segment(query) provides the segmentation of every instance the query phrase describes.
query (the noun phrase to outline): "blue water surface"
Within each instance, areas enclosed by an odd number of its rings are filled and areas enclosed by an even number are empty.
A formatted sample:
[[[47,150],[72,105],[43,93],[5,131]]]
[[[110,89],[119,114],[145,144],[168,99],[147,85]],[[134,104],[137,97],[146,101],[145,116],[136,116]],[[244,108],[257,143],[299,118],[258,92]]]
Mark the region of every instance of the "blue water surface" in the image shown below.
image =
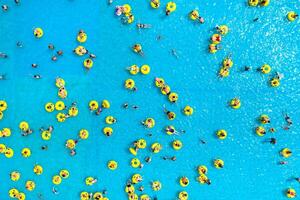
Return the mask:
[[[104,0],[27,0],[16,6],[13,1],[1,0],[0,4],[9,4],[9,12],[0,12],[0,51],[8,53],[9,59],[0,59],[0,72],[7,75],[7,80],[1,81],[0,98],[8,102],[8,109],[0,123],[0,128],[8,127],[12,129],[12,137],[0,138],[0,142],[14,149],[15,155],[11,160],[0,154],[0,200],[9,199],[8,190],[14,187],[25,193],[28,200],[38,199],[38,194],[42,194],[46,200],[67,200],[80,199],[80,191],[92,192],[107,189],[107,197],[113,200],[128,199],[124,189],[127,180],[135,173],[140,173],[143,177],[144,192],[139,194],[148,194],[161,200],[175,200],[180,191],[188,191],[190,200],[258,200],[285,199],[285,190],[290,187],[300,191],[299,182],[288,180],[292,177],[300,176],[299,162],[300,80],[299,62],[300,54],[300,21],[290,22],[285,17],[289,11],[300,12],[300,3],[296,0],[272,0],[268,7],[248,7],[246,0],[189,0],[176,0],[177,10],[166,17],[164,12],[167,1],[162,1],[161,9],[153,10],[147,0],[115,0],[111,6]],[[80,115],[63,123],[56,122],[56,113],[47,113],[44,109],[45,103],[59,100],[54,79],[59,76],[65,79],[68,96],[64,102],[69,106],[76,101]],[[130,161],[133,157],[128,150],[132,142],[141,138],[147,139],[148,148],[139,151],[137,157],[142,160],[151,154],[150,145],[155,142],[161,143],[164,149],[158,154],[152,155],[152,162],[141,169],[135,169],[130,166]],[[81,28],[88,34],[88,40],[83,45],[97,56],[92,69],[88,73],[82,66],[83,58],[75,55],[72,51],[78,44],[75,37]],[[222,49],[215,54],[207,52],[210,37],[215,31],[214,26],[227,24],[231,31],[222,39]],[[154,77],[162,77],[179,96],[178,102],[172,105],[154,85]],[[130,3],[135,19],[134,24],[124,26],[114,14],[115,6]],[[82,127],[90,131],[89,139],[79,142],[76,157],[71,157],[65,146],[66,139],[75,138]],[[257,118],[263,113],[270,115],[271,123],[266,128],[275,127],[277,132],[268,134],[262,139],[253,132],[258,123]],[[92,115],[88,108],[89,100],[110,100],[111,108],[102,112],[100,116]],[[71,175],[58,186],[59,196],[52,193],[52,178],[62,169],[68,169]],[[229,77],[222,79],[217,76],[223,59],[230,54],[234,62]],[[208,176],[212,182],[210,186],[197,183],[197,166],[201,164],[208,166]],[[152,68],[149,75],[130,75],[125,68],[134,64],[140,65],[147,64]],[[107,115],[114,115],[119,121],[113,125],[114,133],[110,138],[102,134]],[[43,141],[38,130],[42,125],[55,127],[51,141]],[[36,132],[27,137],[22,137],[18,125],[25,119]],[[270,88],[269,80],[275,72],[283,73],[284,77],[279,88]],[[197,8],[206,21],[201,25],[190,20],[187,13]],[[178,136],[169,136],[162,131],[166,125],[173,125],[179,130],[183,129],[187,132]],[[293,156],[287,159],[288,164],[282,166],[277,163],[283,159],[278,152],[288,146],[293,152]],[[47,48],[49,42],[65,52],[56,62],[50,61],[54,53]],[[156,126],[150,130],[145,129],[139,122],[151,116],[156,120]],[[127,91],[123,85],[127,78],[135,79],[138,92]],[[285,123],[283,112],[287,112],[295,122],[288,132],[282,129]],[[228,100],[238,96],[242,103],[241,109],[235,110],[228,107]],[[272,67],[272,74],[264,75],[254,69],[266,63]],[[163,105],[177,113],[175,121],[169,121],[163,111]],[[142,44],[145,56],[136,55],[131,50],[131,46],[136,43]],[[217,129],[225,129],[229,133],[226,140],[218,140],[215,135]],[[212,166],[215,158],[224,159],[225,167],[219,171]],[[184,143],[181,151],[174,151],[171,144],[174,139],[179,139]],[[17,183],[10,180],[9,173],[17,169],[21,174],[21,178]],[[35,175],[32,170],[36,162],[44,167],[44,173],[40,176]],[[163,189],[157,192],[152,191],[150,183],[160,179]],[[187,117],[180,112],[187,105],[194,107],[194,115]],[[108,160],[117,160],[119,168],[112,172],[106,167]],[[37,40],[32,33],[35,27],[42,27],[45,35]],[[84,179],[89,176],[97,177],[99,181],[92,186],[86,186]],[[186,175],[190,180],[189,186],[183,189],[177,180]],[[36,181],[36,189],[30,192],[25,189],[26,180]],[[152,24],[152,29],[140,30],[135,27],[136,22]],[[29,147],[33,153],[31,157],[23,158],[20,151],[25,147]],[[263,143],[265,138],[276,137],[278,143],[274,145]],[[138,110],[121,108],[124,102],[139,106]],[[164,161],[161,156],[177,156],[176,162]],[[243,66],[252,66],[252,71],[242,72]],[[35,80],[31,77],[39,73],[43,79]],[[16,41],[22,41],[23,48],[16,47]],[[41,145],[48,145],[48,151],[40,150]],[[171,54],[172,49],[176,50],[178,59]],[[31,63],[37,63],[39,68],[32,68]],[[207,144],[200,144],[200,139],[205,140]],[[258,22],[252,21],[258,17]]]

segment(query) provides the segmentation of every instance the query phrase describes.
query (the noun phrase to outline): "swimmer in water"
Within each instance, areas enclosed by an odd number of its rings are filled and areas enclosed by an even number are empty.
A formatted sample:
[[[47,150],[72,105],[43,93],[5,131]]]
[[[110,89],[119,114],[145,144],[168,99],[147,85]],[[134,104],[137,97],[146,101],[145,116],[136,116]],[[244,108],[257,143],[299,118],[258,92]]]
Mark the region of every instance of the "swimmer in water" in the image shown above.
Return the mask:
[[[41,75],[35,74],[37,75],[33,75],[33,78],[36,79],[41,79],[42,78]]]
[[[17,47],[22,48],[23,46],[22,42],[20,41],[19,40],[16,44]]]
[[[151,28],[151,24],[147,24],[137,23],[137,25],[136,25],[138,29],[146,29]]]
[[[254,17],[253,22],[257,22],[259,20],[258,16],[257,18],[255,18]]]
[[[158,41],[162,39],[163,37],[161,35],[157,35],[156,40],[158,40]]]
[[[281,161],[280,160],[279,165],[284,165],[288,163],[287,161]]]
[[[113,3],[113,0],[108,0],[108,3],[109,5]]]
[[[27,136],[33,133],[33,130],[29,128],[30,129],[25,130],[27,131],[22,131],[22,136]]]
[[[49,45],[48,43],[48,49],[53,50],[55,49],[54,45],[50,43]]]
[[[3,11],[8,11],[8,7],[9,8],[7,5],[3,5],[1,6]]]
[[[140,108],[136,105],[133,105],[132,108],[136,110],[136,109]]]
[[[0,52],[0,58],[5,58],[3,59],[8,58],[8,55],[6,53]]]
[[[178,60],[179,57],[176,50],[175,49],[171,49],[171,54],[177,58]]]
[[[288,124],[288,126],[291,126],[293,122],[291,121],[293,120],[289,117],[287,113],[284,114],[285,120]]]
[[[70,151],[70,155],[73,156],[77,155],[76,154],[76,150],[75,149],[71,149]]]
[[[200,139],[200,143],[202,144],[206,144],[206,142],[204,140]]]
[[[58,195],[60,193],[58,191],[55,187],[54,185],[52,188],[52,190],[53,194]]]
[[[176,156],[169,157],[165,156],[161,158],[164,160],[167,160],[176,161],[177,157],[176,159]]]
[[[40,147],[42,148],[40,149],[44,150],[48,150],[48,146],[46,145],[44,145]]]
[[[278,78],[280,80],[285,77],[284,76],[282,73],[276,72],[276,78]]]
[[[128,103],[125,103],[121,106],[125,109],[129,108],[128,107]]]
[[[251,70],[251,67],[249,66],[245,66],[243,71],[246,71],[244,72],[249,71]]]
[[[92,59],[95,59],[96,57],[97,56],[91,53],[89,53],[89,57]]]
[[[150,156],[147,156],[145,159],[146,164],[147,163],[150,163],[152,159]]]
[[[0,74],[0,80],[6,80],[6,74],[2,74],[1,76]]]
[[[38,64],[34,63],[30,66],[32,66],[32,68],[37,68],[38,66]]]
[[[15,4],[18,5],[20,4],[20,0],[14,0]]]
[[[276,138],[272,138],[265,140],[265,142],[275,145],[277,142]]]

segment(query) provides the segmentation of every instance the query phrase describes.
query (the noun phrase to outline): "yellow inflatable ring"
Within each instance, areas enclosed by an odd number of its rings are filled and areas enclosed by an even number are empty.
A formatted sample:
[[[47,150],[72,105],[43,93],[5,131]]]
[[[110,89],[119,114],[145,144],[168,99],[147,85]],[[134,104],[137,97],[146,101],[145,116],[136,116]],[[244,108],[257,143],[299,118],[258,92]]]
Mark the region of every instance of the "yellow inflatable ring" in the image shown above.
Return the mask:
[[[213,43],[214,44],[219,44],[221,42],[222,38],[223,37],[219,34],[213,34],[211,38],[211,40]]]
[[[179,181],[180,185],[183,187],[185,187],[189,185],[189,179],[186,177],[181,177]]]
[[[134,184],[136,184],[142,181],[143,180],[141,175],[139,174],[134,174],[131,179],[131,182]]]
[[[96,180],[92,177],[87,177],[85,180],[86,185],[90,186],[93,185],[93,181]]]
[[[89,197],[89,193],[85,191],[83,192],[81,192],[80,195],[80,200],[89,200],[90,198]]]
[[[136,142],[136,146],[140,149],[145,149],[147,145],[146,141],[144,139],[140,139]]]
[[[8,193],[9,197],[14,198],[16,198],[18,196],[19,192],[20,191],[15,188],[13,188],[9,190]]]
[[[158,191],[161,190],[162,186],[161,182],[159,181],[153,181],[152,184],[152,188],[154,191]]]
[[[131,147],[130,149],[129,147],[129,151],[132,155],[136,156],[137,154],[137,153],[136,149],[135,149]]]
[[[95,100],[93,100],[89,102],[89,109],[93,111],[97,110],[99,106],[97,101]]]
[[[55,109],[59,111],[63,110],[64,108],[65,110],[65,105],[63,101],[57,101],[55,104]]]
[[[181,141],[179,140],[174,140],[172,144],[173,149],[178,150],[180,150],[181,149],[183,145]]]
[[[93,194],[93,199],[96,200],[104,200],[105,196],[104,198],[101,192],[97,192]]]
[[[21,152],[22,156],[26,158],[31,156],[31,150],[28,148],[23,148]]]
[[[226,35],[229,31],[229,30],[228,26],[224,25],[219,26],[219,30],[218,28],[219,32],[223,35]]]
[[[258,136],[264,136],[266,133],[265,128],[261,126],[257,126],[259,127],[256,127],[255,131]]]
[[[265,74],[266,74],[270,73],[271,69],[270,65],[266,64],[264,64],[261,68],[261,72]]]
[[[66,89],[64,88],[60,88],[58,92],[58,96],[63,99],[66,98],[68,93]]]
[[[108,100],[103,100],[101,106],[102,104],[102,107],[107,109],[110,108],[110,104]]]
[[[128,68],[127,69],[129,70],[130,74],[134,75],[138,74],[140,70],[138,66],[137,65],[133,65]]]
[[[56,175],[52,177],[52,183],[56,185],[59,185],[61,183],[62,179],[59,175]]]
[[[171,88],[167,85],[163,85],[161,88],[161,93],[164,95],[166,95],[170,93],[171,92]]]
[[[74,49],[75,54],[79,55],[77,56],[82,56],[86,54],[87,52],[87,51],[83,46],[79,46]]]
[[[150,66],[148,65],[142,65],[141,68],[141,73],[145,75],[149,74],[151,69],[150,70]]]
[[[232,99],[230,102],[230,106],[234,109],[239,109],[241,105],[241,103],[240,99],[236,98]]]
[[[116,119],[112,116],[108,116],[105,118],[105,122],[108,124],[112,124],[116,123]]]
[[[19,128],[23,131],[27,131],[29,129],[29,125],[26,121],[22,121],[21,123],[20,121]]]
[[[184,107],[186,108],[183,109],[183,113],[187,116],[188,116],[192,115],[194,110],[193,109],[191,106],[188,105]]]
[[[80,32],[77,36],[77,41],[81,43],[82,43],[86,42],[87,38],[87,34],[84,32]]]
[[[8,147],[7,146],[4,154],[7,158],[9,158],[13,157],[14,153],[13,149],[12,149]]]
[[[225,67],[222,67],[219,72],[219,76],[223,78],[226,77],[228,77],[230,73],[229,69]]]
[[[89,133],[88,130],[84,129],[81,129],[79,132],[79,137],[82,139],[87,139],[89,137]]]
[[[214,164],[215,168],[220,169],[222,169],[224,166],[224,161],[220,159],[216,159],[215,161],[214,159]]]
[[[24,193],[20,192],[19,194],[18,192],[17,199],[20,200],[25,200],[26,199],[26,195]]]
[[[4,115],[2,111],[0,111],[0,121],[2,119]]]
[[[68,112],[69,116],[73,116],[74,117],[78,115],[79,111],[77,107],[73,106],[68,110]]]
[[[162,145],[156,142],[157,143],[153,143],[151,146],[151,149],[153,153],[159,153],[161,151],[162,147]]]
[[[258,6],[259,0],[248,0],[248,5],[253,7]]]
[[[45,110],[48,112],[53,112],[55,108],[54,104],[50,102],[45,105]]]
[[[270,1],[271,0],[261,0],[260,5],[261,6],[263,6],[264,7],[269,5]]]
[[[58,113],[56,116],[58,122],[64,122],[66,119],[66,115],[63,113]]]
[[[26,180],[25,187],[28,191],[33,191],[35,188],[35,182],[34,182],[30,180],[28,180],[27,182]]]
[[[41,175],[43,172],[43,167],[40,165],[35,165],[33,169],[33,172],[37,175]]]
[[[228,58],[225,58],[223,61],[223,67],[226,68],[231,68],[233,66],[233,62],[232,59]]]
[[[140,200],[150,200],[150,197],[146,194],[144,194],[140,196]]]
[[[127,23],[130,24],[135,20],[133,19],[135,19],[133,14],[131,13],[125,13],[125,15],[127,18]]]
[[[275,78],[271,79],[270,83],[272,87],[278,87],[280,84],[280,80],[278,78]]]
[[[175,11],[176,9],[176,3],[174,2],[168,2],[166,8],[166,12],[170,12],[170,13]]]
[[[200,174],[197,178],[197,179],[201,184],[205,184],[207,182],[208,178],[205,174]]]
[[[125,4],[122,6],[123,10],[124,15],[125,14],[129,14],[131,11],[131,6],[129,4]]]
[[[33,34],[34,32],[34,36],[37,38],[41,38],[43,35],[44,34],[42,29],[40,28],[35,28]]]
[[[288,148],[285,148],[281,150],[280,154],[285,158],[287,158],[291,156],[292,155],[292,151]]]
[[[111,136],[113,132],[113,129],[110,127],[104,127],[103,130],[103,134],[107,136]]]
[[[64,179],[67,179],[70,175],[69,171],[65,169],[64,169],[60,171],[59,176]]]
[[[218,130],[217,133],[217,137],[222,140],[224,140],[227,136],[227,132],[226,131],[222,129],[223,130]]]
[[[147,118],[144,122],[144,126],[148,128],[153,128],[155,125],[155,120],[152,118]]]
[[[185,191],[181,191],[178,195],[179,200],[188,200],[188,193]]]
[[[50,140],[51,138],[51,134],[52,136],[51,132],[47,131],[49,130],[44,130],[43,132],[42,130],[41,136],[43,140]]]
[[[128,183],[130,184],[127,184],[125,188],[125,192],[129,194],[134,194],[135,190],[135,188],[132,184]]]
[[[84,60],[83,64],[86,69],[91,69],[93,66],[93,60],[89,58],[88,58]]]
[[[142,52],[142,48],[141,44],[135,44],[132,48],[132,50],[136,53],[141,53]]]
[[[140,165],[141,164],[139,159],[137,158],[133,158],[131,161],[131,166],[134,168],[138,168]]]
[[[196,10],[192,10],[189,14],[189,18],[192,20],[197,20],[199,17],[199,12]]]
[[[175,103],[178,99],[178,94],[174,92],[173,92],[169,94],[168,98],[170,102]]]
[[[10,179],[15,182],[16,181],[18,181],[20,179],[21,175],[18,171],[14,171],[10,173]]]
[[[295,198],[297,196],[296,193],[295,189],[291,188],[289,188],[288,190],[287,188],[286,195],[288,198]]]
[[[266,124],[270,123],[270,119],[268,115],[264,114],[260,116],[260,121],[262,124]]]
[[[205,165],[202,165],[198,166],[198,173],[201,174],[207,174],[208,170],[208,169]]]
[[[4,144],[0,144],[0,153],[5,153],[6,149],[6,146]]]
[[[65,83],[64,79],[63,79],[59,77],[57,79],[56,77],[55,85],[59,88],[65,87]]]
[[[134,80],[130,79],[127,79],[125,82],[125,88],[128,89],[133,89],[135,85],[135,84]]]
[[[1,100],[0,103],[0,111],[2,112],[6,110],[7,108],[7,102],[3,100]]]
[[[299,15],[294,12],[292,11],[287,14],[287,19],[292,22],[295,21],[298,16]]]
[[[3,128],[2,132],[0,129],[0,137],[7,137],[11,136],[11,130],[8,128]]]
[[[165,83],[164,79],[160,78],[155,78],[155,85],[160,88],[164,86],[165,84]]]
[[[66,147],[71,150],[72,148],[73,150],[76,146],[76,144],[74,140],[72,139],[68,139],[66,142]]]
[[[160,4],[160,0],[150,0],[150,3],[151,7],[156,9],[159,8]]]
[[[114,170],[117,169],[118,165],[118,163],[116,161],[112,160],[108,162],[107,166],[110,170]]]

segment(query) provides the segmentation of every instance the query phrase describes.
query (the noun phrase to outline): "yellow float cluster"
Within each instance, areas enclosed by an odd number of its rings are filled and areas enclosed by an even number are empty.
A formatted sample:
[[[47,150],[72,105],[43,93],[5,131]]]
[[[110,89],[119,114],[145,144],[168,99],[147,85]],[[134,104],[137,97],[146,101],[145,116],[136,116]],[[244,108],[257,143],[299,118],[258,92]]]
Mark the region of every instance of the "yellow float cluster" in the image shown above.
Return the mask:
[[[199,165],[197,169],[198,173],[197,181],[202,184],[210,184],[210,181],[208,177],[207,178],[208,168],[204,165]]]
[[[248,0],[248,5],[251,7],[261,6],[262,7],[268,6],[270,2],[270,0]]]
[[[2,119],[4,115],[4,111],[6,111],[8,106],[6,101],[2,100],[0,100],[0,121]]]
[[[209,45],[209,52],[213,54],[217,52],[220,48],[220,46],[217,46],[221,43],[222,39],[222,35],[225,36],[229,31],[229,30],[228,26],[224,25],[221,25],[216,27],[218,33],[213,34],[211,37],[211,43]]]
[[[223,78],[226,77],[228,77],[230,73],[230,70],[233,65],[233,62],[231,58],[229,57],[228,57],[224,59],[222,63],[222,66],[219,71],[219,76]]]
[[[84,191],[80,193],[80,200],[89,200],[93,199],[94,200],[109,200],[109,198],[105,197],[105,195],[101,192],[97,192],[93,193],[85,191]],[[91,196],[89,195],[92,194]]]
[[[25,200],[26,198],[26,197],[25,193],[21,192],[17,189],[15,188],[13,188],[9,190],[8,193],[10,198],[12,198],[20,200]]]
[[[0,144],[0,153],[5,155],[6,158],[10,158],[13,157],[14,153],[14,150],[13,149],[9,147],[4,144]]]
[[[60,185],[63,179],[65,179],[69,178],[70,173],[69,172],[68,170],[64,169],[62,171],[61,169],[58,175],[54,175],[52,178],[52,183],[55,185]]]
[[[174,92],[171,92],[171,90],[170,86],[169,86],[165,83],[164,79],[160,78],[155,78],[155,86],[159,88],[160,88],[162,94],[168,96],[168,100],[172,103],[176,103],[178,99],[178,94]]]
[[[58,96],[63,99],[65,99],[67,97],[68,93],[65,87],[65,80],[59,77],[57,77],[55,81],[55,84],[58,89]]]
[[[121,6],[117,6],[116,8],[116,12],[114,13],[118,16],[121,16],[121,20],[123,24],[129,24],[133,23],[133,22],[135,18],[132,12],[132,9],[130,5],[129,4],[125,4]]]
[[[270,118],[267,114],[263,114],[259,116],[258,121],[262,124],[258,126],[255,129],[255,133],[259,136],[261,137],[265,135],[266,134],[266,130],[263,125],[268,124],[271,122],[270,119]]]
[[[144,75],[145,75],[149,74],[151,69],[149,65],[145,64],[140,67],[138,67],[138,66],[134,64],[134,65],[129,66],[131,67],[126,68],[129,72],[130,74],[135,75],[139,73],[140,72]]]

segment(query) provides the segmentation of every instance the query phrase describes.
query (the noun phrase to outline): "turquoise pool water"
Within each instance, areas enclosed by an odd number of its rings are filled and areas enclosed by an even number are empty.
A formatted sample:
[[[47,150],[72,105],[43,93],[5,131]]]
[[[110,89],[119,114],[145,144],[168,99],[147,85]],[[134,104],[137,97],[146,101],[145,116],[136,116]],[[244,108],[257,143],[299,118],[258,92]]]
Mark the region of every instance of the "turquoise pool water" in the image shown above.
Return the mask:
[[[27,199],[38,199],[38,194],[42,194],[44,199],[59,200],[79,199],[80,192],[85,191],[93,192],[106,189],[108,197],[113,200],[128,199],[124,189],[127,180],[135,173],[140,173],[143,177],[144,192],[139,194],[148,194],[161,200],[175,200],[179,192],[185,190],[192,200],[253,199],[258,200],[285,199],[285,190],[290,187],[299,191],[299,182],[289,179],[300,176],[299,161],[300,72],[299,19],[292,23],[287,21],[286,14],[290,11],[300,12],[300,4],[296,1],[272,1],[268,7],[250,8],[245,0],[201,1],[191,1],[177,0],[177,10],[167,17],[163,13],[167,2],[163,2],[159,10],[151,9],[148,1],[135,1],[115,0],[111,6],[105,0],[82,0],[22,1],[18,7],[12,1],[2,0],[1,4],[9,4],[9,11],[0,13],[0,51],[8,54],[9,58],[0,60],[0,72],[7,75],[7,80],[1,82],[0,98],[7,101],[9,107],[0,123],[0,128],[9,127],[12,131],[12,137],[0,138],[0,142],[14,149],[15,155],[11,160],[0,154],[0,199],[8,199],[8,189],[15,187],[26,194]],[[80,115],[63,123],[56,122],[55,113],[47,113],[44,109],[45,103],[59,100],[54,82],[57,76],[65,78],[68,97],[64,102],[68,105],[76,101]],[[147,139],[148,149],[139,151],[137,158],[142,160],[151,154],[149,147],[154,141],[163,144],[163,150],[158,154],[152,155],[152,162],[139,169],[130,168],[130,161],[133,157],[127,149],[135,139]],[[81,28],[88,34],[88,39],[84,46],[97,56],[92,69],[88,73],[83,69],[81,58],[71,52],[78,44],[75,38]],[[210,36],[215,33],[214,26],[227,24],[231,31],[222,39],[222,50],[210,55],[207,50]],[[170,104],[154,85],[154,77],[162,77],[180,95],[177,104]],[[123,25],[114,14],[115,6],[130,3],[136,19],[133,25]],[[79,142],[76,157],[71,157],[64,145],[66,140],[76,137],[81,128],[89,129],[90,135],[87,140]],[[254,132],[258,117],[264,113],[270,115],[271,123],[265,127],[275,127],[278,131],[259,138]],[[99,101],[106,99],[110,101],[111,108],[102,112],[100,116],[89,113],[88,102],[94,99]],[[221,79],[217,76],[222,60],[230,54],[234,62],[229,77]],[[70,177],[57,186],[59,196],[52,193],[52,177],[62,169],[69,169]],[[150,64],[151,74],[131,76],[125,69],[133,64]],[[200,163],[207,166],[212,185],[202,185],[197,182],[197,167]],[[104,120],[107,115],[114,115],[119,121],[113,125],[114,132],[111,137],[104,137],[101,129],[106,126]],[[270,88],[268,79],[276,72],[284,73],[284,77],[279,88]],[[55,127],[51,140],[43,141],[38,130],[42,125]],[[196,7],[205,20],[203,25],[192,22],[186,15]],[[22,137],[18,125],[25,119],[35,131],[29,137]],[[174,125],[178,130],[183,129],[187,132],[179,136],[167,136],[162,129],[168,125]],[[52,42],[57,50],[62,49],[65,54],[56,62],[51,61],[52,52],[46,46]],[[124,89],[123,82],[129,78],[134,79],[138,88],[137,93]],[[154,117],[157,125],[149,131],[139,123],[147,117]],[[242,103],[241,109],[235,110],[228,107],[228,100],[238,96]],[[133,53],[130,48],[135,43],[142,43],[145,56],[141,57]],[[287,132],[281,128],[285,124],[283,112],[287,112],[293,120],[293,125]],[[254,70],[265,63],[272,66],[272,74],[264,75]],[[177,113],[175,121],[168,121],[163,111],[163,105]],[[294,153],[288,160],[281,157],[278,151],[288,146]],[[217,140],[214,132],[219,129],[226,129],[228,133],[226,140]],[[194,115],[187,117],[180,112],[186,104],[194,107]],[[223,159],[226,166],[221,170],[214,169],[212,161],[217,158]],[[8,173],[17,169],[21,174],[21,180],[12,183]],[[35,27],[43,27],[44,35],[40,40],[33,37],[32,32]],[[173,150],[170,143],[176,138],[183,142],[183,148],[179,151]],[[151,190],[150,181],[161,180],[162,190],[155,192]],[[41,176],[34,175],[32,168],[37,162],[45,168]],[[182,176],[187,176],[190,180],[189,186],[183,189],[177,181]],[[36,189],[31,192],[25,190],[25,183],[28,179],[36,182]],[[106,168],[108,160],[117,160],[119,169],[112,171]],[[29,147],[33,153],[30,158],[22,158],[20,150],[25,147]],[[97,177],[99,181],[92,186],[86,186],[84,179],[89,176]],[[152,28],[147,30],[136,30],[136,22],[152,24]],[[121,108],[124,102],[139,106],[138,110]],[[266,144],[263,140],[276,136],[277,145]],[[176,162],[164,161],[161,156],[177,156]],[[42,80],[31,79],[33,74],[41,74]],[[242,72],[243,66],[252,66],[252,71]],[[16,41],[22,41],[23,48],[16,47]],[[48,145],[48,151],[40,150],[41,145]],[[31,66],[32,62],[40,65],[35,70]],[[277,165],[282,160],[288,161],[287,165]],[[171,54],[172,49],[176,50],[178,59]],[[201,144],[200,139],[205,140],[207,144]],[[163,38],[158,41],[158,34]],[[252,21],[258,17],[258,22]],[[151,132],[153,136],[146,136]]]

